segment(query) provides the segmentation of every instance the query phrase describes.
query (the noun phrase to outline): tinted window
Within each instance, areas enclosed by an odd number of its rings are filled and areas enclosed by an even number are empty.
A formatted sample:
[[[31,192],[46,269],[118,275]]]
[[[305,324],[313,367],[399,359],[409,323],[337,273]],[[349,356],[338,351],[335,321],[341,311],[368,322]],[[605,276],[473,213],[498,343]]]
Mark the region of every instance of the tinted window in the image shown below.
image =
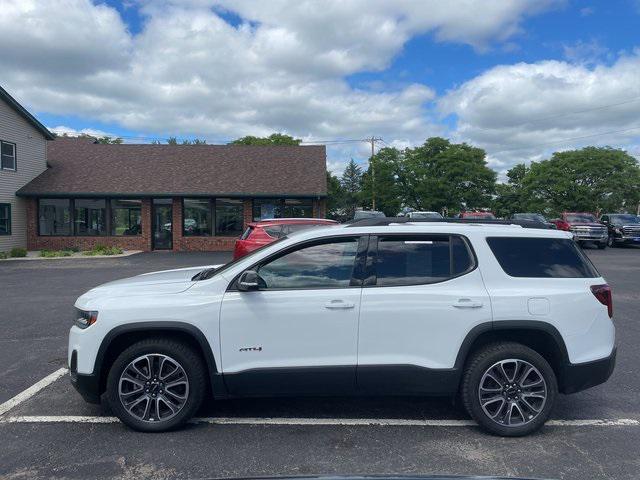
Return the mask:
[[[377,254],[375,264],[378,286],[393,286],[432,283],[444,280],[451,276],[449,241],[449,236],[415,236],[395,237],[379,237],[378,242]]]
[[[243,201],[235,199],[224,199],[218,198],[215,202],[216,235],[225,236],[238,236],[242,233],[243,225]]]
[[[572,240],[568,239],[536,238],[493,237],[486,240],[502,268],[509,275],[515,277],[558,278],[591,278],[599,276],[596,270],[581,252]]]
[[[465,241],[461,237],[455,236],[451,236],[452,259],[453,265],[452,272],[454,276],[459,275],[466,272],[472,268],[474,262],[473,257]]]
[[[350,238],[328,243],[318,244],[302,248],[286,254],[260,267],[257,271],[266,284],[266,288],[273,289],[328,288],[344,288],[350,285],[358,243],[357,238]]]
[[[0,235],[11,235],[11,204],[0,204]]]

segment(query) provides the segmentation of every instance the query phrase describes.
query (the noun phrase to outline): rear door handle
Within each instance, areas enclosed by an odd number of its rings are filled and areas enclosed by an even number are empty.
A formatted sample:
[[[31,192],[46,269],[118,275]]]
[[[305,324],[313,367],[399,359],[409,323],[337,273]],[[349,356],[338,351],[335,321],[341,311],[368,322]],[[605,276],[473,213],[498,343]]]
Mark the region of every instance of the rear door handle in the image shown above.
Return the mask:
[[[325,303],[325,308],[330,309],[350,309],[355,307],[355,303],[345,302],[342,300],[330,300]]]
[[[478,301],[472,301],[471,299],[467,298],[460,298],[456,303],[452,304],[453,307],[460,308],[479,308],[483,306],[483,303]]]

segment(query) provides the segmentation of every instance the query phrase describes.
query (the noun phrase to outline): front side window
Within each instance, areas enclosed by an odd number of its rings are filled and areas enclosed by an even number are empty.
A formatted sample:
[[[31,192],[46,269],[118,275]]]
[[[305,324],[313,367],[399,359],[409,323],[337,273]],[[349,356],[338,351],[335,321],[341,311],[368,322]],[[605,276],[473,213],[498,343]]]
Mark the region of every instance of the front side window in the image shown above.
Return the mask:
[[[243,201],[235,199],[227,199],[219,198],[215,200],[215,209],[216,235],[225,236],[238,236],[242,234],[244,216],[243,213]]]
[[[0,235],[11,235],[11,204],[0,204]]]
[[[183,221],[183,232],[184,236],[210,236],[212,233],[212,219],[210,199],[190,199],[184,198]]]
[[[285,254],[259,267],[258,273],[265,283],[267,289],[345,288],[350,285],[358,246],[358,239],[354,237],[306,246]]]
[[[10,142],[0,141],[0,168],[3,170],[16,170],[16,145]]]
[[[51,235],[71,235],[71,216],[70,199],[40,199],[39,204],[39,234],[44,236]]]
[[[102,199],[76,199],[74,202],[74,217],[75,235],[97,236],[106,234],[106,200]]]
[[[550,278],[594,278],[599,276],[595,268],[579,249],[573,240],[568,239],[550,238],[488,237],[487,241],[493,253],[506,274],[513,277]]]
[[[112,219],[111,226],[111,235],[121,236],[141,235],[142,231],[141,224],[141,211],[142,201],[138,199],[113,199],[111,202],[111,215]]]

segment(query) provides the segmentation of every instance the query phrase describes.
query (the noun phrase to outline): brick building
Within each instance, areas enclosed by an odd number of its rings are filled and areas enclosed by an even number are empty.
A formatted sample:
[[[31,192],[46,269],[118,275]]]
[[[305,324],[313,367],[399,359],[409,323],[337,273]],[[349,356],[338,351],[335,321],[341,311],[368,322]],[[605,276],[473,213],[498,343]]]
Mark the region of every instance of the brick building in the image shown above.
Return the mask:
[[[63,138],[47,143],[47,170],[16,192],[26,201],[27,233],[27,248],[31,250],[77,247],[86,250],[98,244],[147,251],[157,249],[214,251],[231,250],[235,240],[252,220],[286,217],[324,217],[326,197],[326,154],[324,146],[162,145],[98,144],[87,138]]]

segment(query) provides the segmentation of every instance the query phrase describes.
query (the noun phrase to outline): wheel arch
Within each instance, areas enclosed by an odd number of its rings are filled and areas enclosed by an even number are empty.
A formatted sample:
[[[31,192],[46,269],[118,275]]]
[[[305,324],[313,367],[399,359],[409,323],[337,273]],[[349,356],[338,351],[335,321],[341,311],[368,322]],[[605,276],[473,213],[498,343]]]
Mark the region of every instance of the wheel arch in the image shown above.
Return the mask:
[[[224,391],[223,385],[211,347],[206,337],[202,331],[193,325],[181,322],[154,321],[149,322],[137,322],[120,325],[109,331],[103,340],[99,348],[94,365],[93,375],[98,379],[100,396],[106,389],[106,383],[110,365],[114,362],[118,355],[128,347],[139,341],[153,337],[165,336],[185,342],[195,349],[205,362],[207,370],[210,391],[219,394]]]

